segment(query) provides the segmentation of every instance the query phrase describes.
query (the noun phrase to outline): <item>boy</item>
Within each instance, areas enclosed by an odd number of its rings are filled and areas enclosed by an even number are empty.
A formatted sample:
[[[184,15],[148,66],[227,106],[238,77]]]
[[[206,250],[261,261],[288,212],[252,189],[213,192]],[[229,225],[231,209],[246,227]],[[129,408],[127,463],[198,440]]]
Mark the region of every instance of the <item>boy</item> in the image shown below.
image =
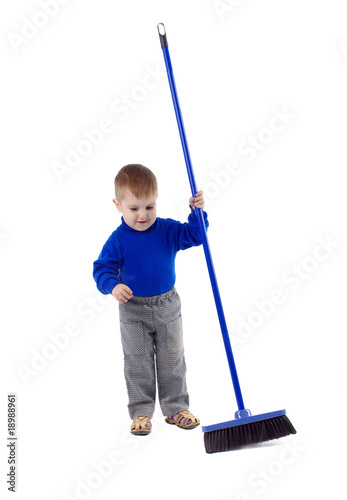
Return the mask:
[[[104,294],[112,294],[119,303],[120,330],[124,355],[124,370],[129,400],[128,409],[132,419],[131,434],[146,435],[151,432],[151,419],[154,413],[157,377],[160,406],[167,422],[184,429],[193,429],[201,423],[189,410],[189,398],[187,390],[180,299],[175,288],[175,259],[177,251],[200,245],[202,240],[194,207],[205,208],[202,190],[189,199],[191,210],[187,224],[169,219],[156,218],[156,201],[158,193],[156,176],[147,168],[136,163],[122,167],[115,179],[115,195],[113,201],[117,209],[122,215],[122,224],[110,235],[94,265],[93,275],[99,291]],[[204,211],[205,224],[208,228],[207,215]]]

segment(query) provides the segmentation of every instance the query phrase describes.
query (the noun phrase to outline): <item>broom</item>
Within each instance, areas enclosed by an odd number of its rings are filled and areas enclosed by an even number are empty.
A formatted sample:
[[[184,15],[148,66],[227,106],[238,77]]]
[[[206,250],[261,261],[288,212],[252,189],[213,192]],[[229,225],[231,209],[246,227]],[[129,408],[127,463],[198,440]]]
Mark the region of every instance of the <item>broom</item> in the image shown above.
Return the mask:
[[[195,210],[197,217],[210,279],[226,353],[238,407],[234,420],[208,426],[203,426],[205,448],[207,453],[213,453],[238,449],[248,445],[252,445],[279,438],[296,433],[295,429],[288,418],[285,410],[281,410],[257,415],[252,415],[249,409],[245,409],[239,381],[225,318],[220,294],[206,231],[202,209],[196,208]],[[180,136],[192,194],[194,198],[198,190],[196,184],[189,151],[172,68],[165,27],[163,23],[159,23],[157,27],[161,44]]]

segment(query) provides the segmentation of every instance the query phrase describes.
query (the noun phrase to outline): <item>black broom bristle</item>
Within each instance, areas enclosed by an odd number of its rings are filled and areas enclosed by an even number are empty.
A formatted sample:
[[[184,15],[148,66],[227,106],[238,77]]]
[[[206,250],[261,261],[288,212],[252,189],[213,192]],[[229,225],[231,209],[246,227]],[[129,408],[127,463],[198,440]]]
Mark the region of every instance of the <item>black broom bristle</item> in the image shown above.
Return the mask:
[[[235,450],[243,447],[276,439],[292,434],[296,434],[296,431],[286,414],[276,417],[240,425],[230,427],[213,431],[205,432],[204,437],[205,448],[207,453],[212,453]]]

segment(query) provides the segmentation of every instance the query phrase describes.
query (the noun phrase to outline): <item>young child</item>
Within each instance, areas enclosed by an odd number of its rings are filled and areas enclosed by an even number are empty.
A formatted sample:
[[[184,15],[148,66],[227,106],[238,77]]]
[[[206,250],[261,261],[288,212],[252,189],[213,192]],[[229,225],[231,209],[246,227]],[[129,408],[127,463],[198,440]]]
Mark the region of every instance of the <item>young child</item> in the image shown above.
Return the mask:
[[[189,398],[187,390],[180,298],[175,288],[175,258],[177,252],[201,244],[200,232],[194,207],[205,208],[202,190],[189,199],[191,212],[186,223],[156,217],[156,202],[158,193],[156,176],[147,168],[137,163],[122,167],[115,179],[115,195],[113,201],[117,209],[122,215],[122,224],[110,235],[94,265],[93,275],[99,291],[104,294],[112,294],[119,303],[120,330],[124,357],[124,370],[129,400],[128,409],[132,422],[131,433],[144,436],[151,432],[151,419],[154,413],[157,381],[160,406],[168,424],[174,424],[183,429],[193,429],[201,423],[189,410]],[[207,214],[203,212],[205,223],[208,228]]]

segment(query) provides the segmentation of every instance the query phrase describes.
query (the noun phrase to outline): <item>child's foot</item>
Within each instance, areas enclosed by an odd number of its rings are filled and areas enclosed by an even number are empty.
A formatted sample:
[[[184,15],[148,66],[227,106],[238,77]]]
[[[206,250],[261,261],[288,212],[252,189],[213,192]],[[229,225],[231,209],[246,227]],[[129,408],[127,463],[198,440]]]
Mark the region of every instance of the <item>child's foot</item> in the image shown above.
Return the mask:
[[[174,424],[183,429],[192,429],[200,425],[200,420],[196,417],[188,410],[184,410],[179,412],[179,413],[165,419],[166,422],[172,425]]]
[[[146,435],[150,434],[152,427],[151,421],[149,417],[141,416],[135,418],[131,426],[131,433],[135,435]]]

